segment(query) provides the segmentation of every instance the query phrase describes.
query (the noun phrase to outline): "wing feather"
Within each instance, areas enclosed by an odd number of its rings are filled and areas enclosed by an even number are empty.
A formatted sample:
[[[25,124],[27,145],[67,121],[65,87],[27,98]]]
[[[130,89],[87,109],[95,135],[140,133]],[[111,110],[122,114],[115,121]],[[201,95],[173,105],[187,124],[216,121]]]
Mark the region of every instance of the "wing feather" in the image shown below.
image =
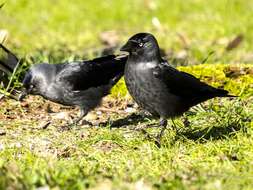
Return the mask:
[[[225,96],[229,93],[226,91],[221,89],[217,89],[202,82],[198,79],[192,75],[178,70],[170,66],[167,62],[163,62],[156,67],[154,68],[153,73],[156,77],[166,84],[166,86],[170,92],[184,99],[185,100],[192,101],[193,104],[218,96]]]
[[[77,62],[67,63],[65,64],[63,69],[58,73],[57,77],[56,82],[66,86],[67,88],[71,90],[78,91],[85,90],[91,87],[97,87],[103,85],[109,84],[111,79],[112,79],[118,75],[123,73],[125,64],[127,57],[125,57],[118,59],[113,55],[103,57],[94,59],[90,61]]]

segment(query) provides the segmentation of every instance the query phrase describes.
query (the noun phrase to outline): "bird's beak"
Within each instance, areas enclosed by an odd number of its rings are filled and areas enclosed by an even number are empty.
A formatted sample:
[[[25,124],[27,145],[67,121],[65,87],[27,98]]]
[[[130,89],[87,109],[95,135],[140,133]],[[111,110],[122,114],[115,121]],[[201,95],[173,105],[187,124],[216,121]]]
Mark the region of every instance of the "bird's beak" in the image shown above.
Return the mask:
[[[28,95],[28,91],[25,89],[24,88],[21,92],[21,93],[18,98],[19,101],[23,101],[24,98]]]
[[[124,51],[129,52],[133,50],[133,48],[135,48],[138,43],[137,42],[133,40],[129,40],[125,45],[121,47],[120,51]]]

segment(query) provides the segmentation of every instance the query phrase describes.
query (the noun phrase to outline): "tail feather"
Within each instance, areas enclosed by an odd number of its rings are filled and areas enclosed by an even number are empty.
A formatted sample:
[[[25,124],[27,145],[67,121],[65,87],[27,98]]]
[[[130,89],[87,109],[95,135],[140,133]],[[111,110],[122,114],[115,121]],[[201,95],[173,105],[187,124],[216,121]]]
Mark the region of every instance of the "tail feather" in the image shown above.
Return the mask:
[[[0,49],[4,50],[2,52],[1,50],[0,65],[0,86],[6,88],[5,90],[7,91],[11,88],[8,87],[12,87],[12,82],[9,78],[10,75],[11,77],[14,73],[15,75],[15,70],[18,66],[20,62],[20,61],[14,53],[13,53],[3,45],[0,42]],[[7,96],[14,99],[18,99],[17,98],[18,91],[14,91],[16,90],[12,91]],[[3,97],[7,95],[5,94],[1,96]]]
[[[110,87],[113,87],[120,79],[123,75],[123,72],[121,72],[121,73],[117,75],[112,79],[111,79],[109,83]]]
[[[128,57],[124,55],[125,56],[114,56],[113,59],[113,66],[115,70],[114,71],[114,77],[110,79],[108,84],[106,86],[105,94],[111,93],[110,92],[111,88],[120,80],[124,73],[124,69],[125,65],[126,62]]]
[[[9,66],[5,64],[6,63],[0,60],[0,71],[2,71],[7,74],[11,74],[13,71],[13,69],[9,67]]]
[[[0,42],[0,48],[4,50],[3,51],[8,55],[2,60],[0,60],[0,69],[4,71],[4,72],[11,73],[13,72],[19,61],[19,60],[15,54],[13,53],[3,45]]]
[[[237,96],[236,96],[228,94],[229,92],[225,90],[221,89],[216,89],[215,96],[218,97],[239,97]]]
[[[111,79],[107,85],[100,86],[99,88],[102,88],[103,94],[104,96],[109,94],[110,92],[110,91],[114,85],[118,82],[123,75],[123,72],[121,72],[121,73],[117,75],[113,78]]]
[[[1,3],[3,4],[0,4],[0,10],[5,4],[6,3]]]

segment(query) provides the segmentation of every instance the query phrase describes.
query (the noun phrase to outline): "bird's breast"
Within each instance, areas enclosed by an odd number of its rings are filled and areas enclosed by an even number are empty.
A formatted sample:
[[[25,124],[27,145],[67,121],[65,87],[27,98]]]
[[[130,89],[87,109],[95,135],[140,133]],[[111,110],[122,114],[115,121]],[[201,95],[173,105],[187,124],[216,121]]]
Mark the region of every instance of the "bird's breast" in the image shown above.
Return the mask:
[[[126,65],[125,72],[125,80],[127,88],[129,92],[135,101],[143,108],[147,110],[152,114],[156,114],[155,110],[154,110],[152,105],[152,101],[156,99],[158,95],[155,89],[157,85],[157,80],[154,76],[152,72],[152,68],[156,67],[155,66],[152,62],[148,63],[139,63],[135,65]]]
[[[178,97],[169,92],[168,87],[167,89],[166,84],[156,77],[155,77],[153,73],[153,69],[156,65],[149,63],[133,65],[126,65],[125,72],[125,81],[129,92],[133,98],[140,106],[150,112],[151,114],[156,115],[170,116],[174,116],[178,107],[179,101]]]

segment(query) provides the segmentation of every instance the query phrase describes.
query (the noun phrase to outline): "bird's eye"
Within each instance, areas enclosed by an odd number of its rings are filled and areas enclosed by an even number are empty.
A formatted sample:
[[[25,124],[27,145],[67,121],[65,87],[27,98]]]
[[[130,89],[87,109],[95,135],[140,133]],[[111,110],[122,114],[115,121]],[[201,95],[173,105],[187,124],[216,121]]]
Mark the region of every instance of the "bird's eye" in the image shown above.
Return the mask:
[[[139,45],[139,47],[143,47],[144,43],[140,42]]]
[[[31,89],[35,88],[34,87],[34,85],[32,84],[28,87]]]

